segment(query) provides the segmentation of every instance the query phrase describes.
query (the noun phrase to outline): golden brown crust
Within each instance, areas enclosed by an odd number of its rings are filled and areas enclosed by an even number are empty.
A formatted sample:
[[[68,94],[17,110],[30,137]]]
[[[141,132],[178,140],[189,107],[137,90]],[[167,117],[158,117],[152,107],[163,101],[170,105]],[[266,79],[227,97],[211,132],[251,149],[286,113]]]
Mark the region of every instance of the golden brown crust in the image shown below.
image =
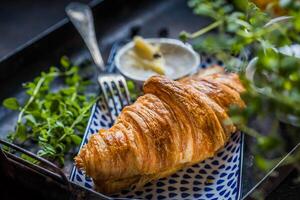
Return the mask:
[[[215,67],[208,70],[204,70],[195,75],[183,79],[179,81],[173,81],[161,76],[153,76],[144,83],[144,95],[138,98],[135,103],[124,108],[113,127],[108,130],[100,130],[98,134],[93,135],[75,158],[76,166],[85,171],[87,175],[93,178],[97,190],[107,193],[112,193],[134,185],[138,187],[143,185],[151,180],[167,176],[186,166],[194,164],[214,155],[228,140],[230,136],[236,129],[232,123],[228,123],[229,119],[227,112],[230,105],[235,104],[241,107],[245,106],[240,97],[240,92],[245,90],[239,81],[238,76],[233,74],[226,74],[222,68]]]

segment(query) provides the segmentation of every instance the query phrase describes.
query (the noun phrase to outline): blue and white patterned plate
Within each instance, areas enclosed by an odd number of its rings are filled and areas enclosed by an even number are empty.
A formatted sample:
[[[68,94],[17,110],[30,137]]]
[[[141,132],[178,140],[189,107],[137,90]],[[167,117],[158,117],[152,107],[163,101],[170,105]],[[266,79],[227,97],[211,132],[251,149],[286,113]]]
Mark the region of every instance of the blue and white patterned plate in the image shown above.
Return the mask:
[[[243,146],[243,134],[239,132],[235,132],[228,142],[214,157],[207,159],[200,163],[184,169],[166,178],[160,179],[147,184],[142,188],[131,191],[124,190],[117,194],[113,194],[112,197],[121,197],[131,199],[185,199],[202,200],[200,199],[223,200],[236,200],[240,198],[241,188],[241,173]],[[101,100],[93,107],[86,131],[80,148],[87,143],[89,138],[93,133],[97,133],[99,129],[107,129],[112,126],[113,123],[108,114],[107,109],[103,101]],[[93,184],[92,179],[84,175],[85,174],[74,166],[70,176],[70,180],[89,189],[93,189]],[[203,68],[216,62],[220,65],[221,63],[208,58],[202,63],[200,67]]]

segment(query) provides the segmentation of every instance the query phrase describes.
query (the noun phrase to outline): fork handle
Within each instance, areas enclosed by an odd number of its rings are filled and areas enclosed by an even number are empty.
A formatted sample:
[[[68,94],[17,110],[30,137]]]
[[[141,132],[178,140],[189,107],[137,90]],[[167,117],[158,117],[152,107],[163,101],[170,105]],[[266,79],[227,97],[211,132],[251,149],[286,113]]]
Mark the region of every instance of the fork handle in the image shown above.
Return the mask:
[[[103,59],[100,52],[95,33],[93,17],[91,9],[85,4],[75,2],[71,2],[66,8],[66,12],[69,18],[75,27],[82,37],[85,43],[88,48],[91,55],[95,64],[100,71],[105,71],[105,67],[104,64]]]

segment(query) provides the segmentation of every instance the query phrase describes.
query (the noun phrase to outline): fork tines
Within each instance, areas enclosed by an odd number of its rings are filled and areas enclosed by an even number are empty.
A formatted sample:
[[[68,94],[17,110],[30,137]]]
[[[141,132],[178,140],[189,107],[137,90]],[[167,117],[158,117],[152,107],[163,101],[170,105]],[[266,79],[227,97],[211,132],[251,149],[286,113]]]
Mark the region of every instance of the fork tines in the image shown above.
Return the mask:
[[[129,105],[131,102],[129,91],[127,87],[126,81],[124,77],[122,75],[114,74],[106,74],[98,76],[98,80],[104,99],[104,101],[106,105],[112,122],[114,121],[114,118],[116,118],[122,109],[125,105]]]

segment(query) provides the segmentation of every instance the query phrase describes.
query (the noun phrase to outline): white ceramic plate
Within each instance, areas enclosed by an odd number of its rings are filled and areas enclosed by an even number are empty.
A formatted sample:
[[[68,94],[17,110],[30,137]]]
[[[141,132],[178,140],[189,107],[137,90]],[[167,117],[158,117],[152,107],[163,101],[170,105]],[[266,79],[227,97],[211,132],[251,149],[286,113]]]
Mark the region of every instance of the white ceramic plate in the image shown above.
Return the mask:
[[[217,200],[219,199],[236,200],[240,198],[241,188],[241,173],[243,146],[243,134],[239,132],[235,132],[232,136],[226,146],[222,149],[212,158],[207,159],[200,163],[182,170],[166,178],[160,179],[147,184],[142,189],[130,191],[125,190],[117,194],[113,194],[112,197],[124,197],[130,199],[134,198],[139,199],[195,199],[199,200],[203,199]],[[81,146],[87,143],[91,134],[98,132],[99,129],[108,129],[112,124],[106,108],[104,102],[100,100],[98,104],[94,105],[84,137]],[[92,179],[86,176],[78,169],[74,167],[70,176],[70,180],[78,184],[87,188],[92,189],[93,185]],[[214,64],[221,64],[221,63],[206,57],[200,67],[204,68],[205,67]]]

